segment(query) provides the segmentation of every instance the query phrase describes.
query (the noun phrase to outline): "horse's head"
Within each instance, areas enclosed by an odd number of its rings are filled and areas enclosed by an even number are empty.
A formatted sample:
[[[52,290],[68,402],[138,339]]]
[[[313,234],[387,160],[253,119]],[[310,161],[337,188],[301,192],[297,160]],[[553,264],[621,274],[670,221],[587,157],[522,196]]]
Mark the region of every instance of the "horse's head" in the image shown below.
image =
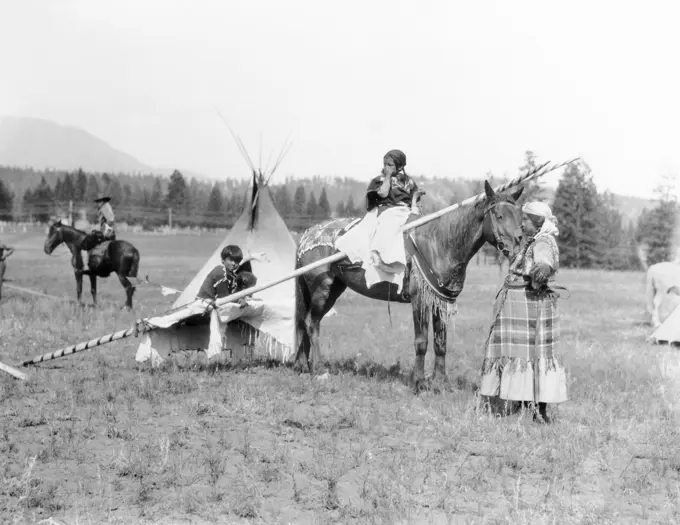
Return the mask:
[[[44,250],[47,255],[50,255],[54,250],[59,245],[63,242],[62,231],[61,226],[62,228],[63,224],[61,220],[56,220],[51,223],[44,245]]]
[[[516,204],[525,187],[521,187],[512,193],[496,193],[485,180],[485,192],[487,197],[484,208],[484,214],[483,233],[485,241],[493,245],[508,258],[516,254],[519,249],[522,218]]]

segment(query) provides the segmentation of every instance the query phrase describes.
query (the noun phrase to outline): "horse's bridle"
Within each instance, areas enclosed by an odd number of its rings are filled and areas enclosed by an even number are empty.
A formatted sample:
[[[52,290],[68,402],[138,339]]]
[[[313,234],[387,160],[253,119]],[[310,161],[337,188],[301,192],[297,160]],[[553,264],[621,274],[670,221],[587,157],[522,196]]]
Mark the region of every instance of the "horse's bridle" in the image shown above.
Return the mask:
[[[498,230],[498,226],[493,213],[491,213],[490,217],[492,233],[498,251],[507,255],[505,252],[505,244],[501,239]],[[515,204],[505,201],[500,201],[502,202],[497,202],[485,208],[484,212],[484,216],[497,206],[504,204],[511,206],[514,208]]]

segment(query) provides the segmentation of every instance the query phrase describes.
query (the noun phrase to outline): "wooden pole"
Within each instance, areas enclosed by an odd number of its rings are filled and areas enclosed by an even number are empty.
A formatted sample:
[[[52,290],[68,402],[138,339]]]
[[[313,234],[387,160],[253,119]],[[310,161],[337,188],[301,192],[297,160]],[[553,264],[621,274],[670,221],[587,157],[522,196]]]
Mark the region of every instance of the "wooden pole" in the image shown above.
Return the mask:
[[[34,364],[58,358],[75,353],[90,350],[95,347],[128,337],[135,333],[135,328],[133,327],[126,330],[123,330],[102,336],[98,338],[59,349],[53,352],[44,354],[24,361],[20,364],[25,367]]]
[[[347,256],[343,251],[332,255],[305,266],[277,279],[247,289],[216,300],[214,305],[218,307],[251,295],[307,273],[316,268],[339,261]],[[103,336],[99,338],[60,349],[56,351],[24,361],[21,366],[27,366],[69,355],[73,353],[89,350],[95,347],[128,337],[136,332],[135,327]],[[438,218],[462,206],[484,199],[486,194],[480,194],[423,217],[402,227],[402,232],[408,231]],[[549,168],[547,162],[524,175],[519,176],[493,190],[499,193],[510,187],[542,176],[549,172],[576,161],[578,158]],[[208,301],[204,301],[207,306],[211,305]],[[154,330],[150,326],[147,331]]]
[[[18,379],[22,380],[26,380],[27,378],[26,374],[23,373],[15,368],[0,362],[0,370],[5,372],[13,376]]]

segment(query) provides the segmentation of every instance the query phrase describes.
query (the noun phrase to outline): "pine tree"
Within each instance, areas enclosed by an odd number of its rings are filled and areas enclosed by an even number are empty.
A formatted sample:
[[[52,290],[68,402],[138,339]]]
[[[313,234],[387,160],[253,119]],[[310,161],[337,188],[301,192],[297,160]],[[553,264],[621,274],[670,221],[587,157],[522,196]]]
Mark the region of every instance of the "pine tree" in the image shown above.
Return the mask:
[[[148,189],[148,188],[145,187],[142,191],[141,197],[140,200],[140,204],[144,210],[145,211],[147,211],[151,206],[151,194]]]
[[[48,222],[52,213],[54,205],[54,195],[53,190],[46,181],[43,174],[39,185],[31,194],[31,201],[30,203],[34,211],[33,212],[34,219],[41,222]]]
[[[278,212],[284,219],[290,216],[293,207],[288,193],[287,186],[283,183],[277,190],[275,194],[275,204]]]
[[[61,179],[57,178],[53,192],[54,197],[56,201],[63,201],[62,183]]]
[[[306,208],[306,214],[307,218],[312,219],[317,218],[318,212],[318,203],[314,191],[312,190],[308,198]]]
[[[161,178],[157,175],[154,179],[154,181],[150,197],[150,207],[158,209],[164,209],[164,202],[162,190]]]
[[[87,175],[83,171],[83,170],[79,168],[75,176],[75,185],[74,200],[79,203],[81,203],[85,200],[87,193],[87,182],[88,184]]]
[[[678,212],[676,203],[669,200],[660,200],[658,204],[651,212],[648,219],[650,228],[650,233],[645,240],[648,246],[647,256],[649,265],[661,262],[673,260],[675,255],[673,242],[674,238],[674,228]]]
[[[177,212],[181,212],[184,208],[186,200],[186,196],[187,184],[182,174],[178,170],[174,170],[170,178],[165,201],[167,206],[172,208]]]
[[[350,193],[347,199],[345,206],[345,213],[347,217],[354,217],[360,214],[360,213],[359,209],[355,206],[352,194]]]
[[[61,195],[55,198],[61,202],[75,201],[75,197],[76,189],[73,179],[69,173],[66,173],[63,178],[61,184]]]
[[[586,163],[570,164],[561,179],[556,190],[553,211],[558,220],[560,233],[557,239],[560,252],[561,264],[566,267],[585,268],[592,268],[597,266],[602,259],[602,234],[598,216],[599,206],[599,197],[589,168]]]
[[[293,201],[293,212],[296,217],[302,217],[306,215],[306,207],[307,203],[306,194],[304,186],[299,185],[296,190]]]
[[[124,205],[124,196],[123,189],[120,182],[118,178],[112,178],[107,193],[111,200],[111,205],[115,207],[119,207]]]
[[[0,220],[7,221],[13,220],[13,206],[14,196],[8,185],[7,187],[0,178]]]
[[[346,211],[345,206],[342,200],[339,200],[336,206],[336,217],[345,217]]]
[[[600,198],[601,206],[599,214],[600,218],[602,247],[602,259],[599,263],[599,267],[611,270],[625,270],[630,269],[629,250],[630,252],[629,240],[626,236],[626,231],[623,222],[623,218],[617,207],[617,203],[614,195],[609,192],[605,192]]]
[[[104,192],[108,191],[108,188],[112,180],[111,176],[107,173],[103,173],[101,179],[102,182],[100,186],[102,187]]]
[[[326,219],[330,218],[331,214],[331,207],[327,195],[325,186],[324,186],[320,195],[317,205],[317,215],[319,219]]]
[[[100,189],[99,181],[97,179],[94,175],[90,174],[88,177],[87,186],[86,197],[86,201],[91,204],[98,196],[101,190]]]
[[[207,210],[211,216],[213,214],[216,216],[222,213],[223,209],[223,197],[218,183],[215,181],[208,201]]]
[[[27,215],[26,219],[30,221],[36,220],[33,216],[34,211],[33,204],[33,191],[29,188],[25,190],[22,199],[22,209]]]
[[[123,186],[123,196],[121,206],[129,207],[133,205],[134,203],[133,193],[133,189],[130,183],[124,183]]]

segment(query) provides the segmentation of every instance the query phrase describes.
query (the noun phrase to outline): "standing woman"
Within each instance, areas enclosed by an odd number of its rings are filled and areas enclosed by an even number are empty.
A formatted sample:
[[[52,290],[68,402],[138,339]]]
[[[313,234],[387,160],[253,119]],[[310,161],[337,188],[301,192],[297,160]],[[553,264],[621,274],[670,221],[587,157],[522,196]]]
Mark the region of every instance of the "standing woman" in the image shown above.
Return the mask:
[[[0,300],[2,297],[2,285],[6,269],[6,259],[14,253],[14,248],[6,245],[0,241]]]
[[[567,401],[566,375],[559,349],[559,316],[557,304],[558,295],[550,289],[548,281],[559,269],[559,251],[555,237],[559,234],[556,220],[547,204],[539,202],[529,202],[522,207],[523,216],[522,227],[523,240],[520,252],[510,266],[509,274],[497,296],[494,308],[494,317],[485,347],[485,358],[483,363],[480,394],[509,401],[521,401],[525,406],[531,402],[538,411],[534,413],[534,421],[540,416],[545,423],[550,422],[547,412],[547,404]]]

